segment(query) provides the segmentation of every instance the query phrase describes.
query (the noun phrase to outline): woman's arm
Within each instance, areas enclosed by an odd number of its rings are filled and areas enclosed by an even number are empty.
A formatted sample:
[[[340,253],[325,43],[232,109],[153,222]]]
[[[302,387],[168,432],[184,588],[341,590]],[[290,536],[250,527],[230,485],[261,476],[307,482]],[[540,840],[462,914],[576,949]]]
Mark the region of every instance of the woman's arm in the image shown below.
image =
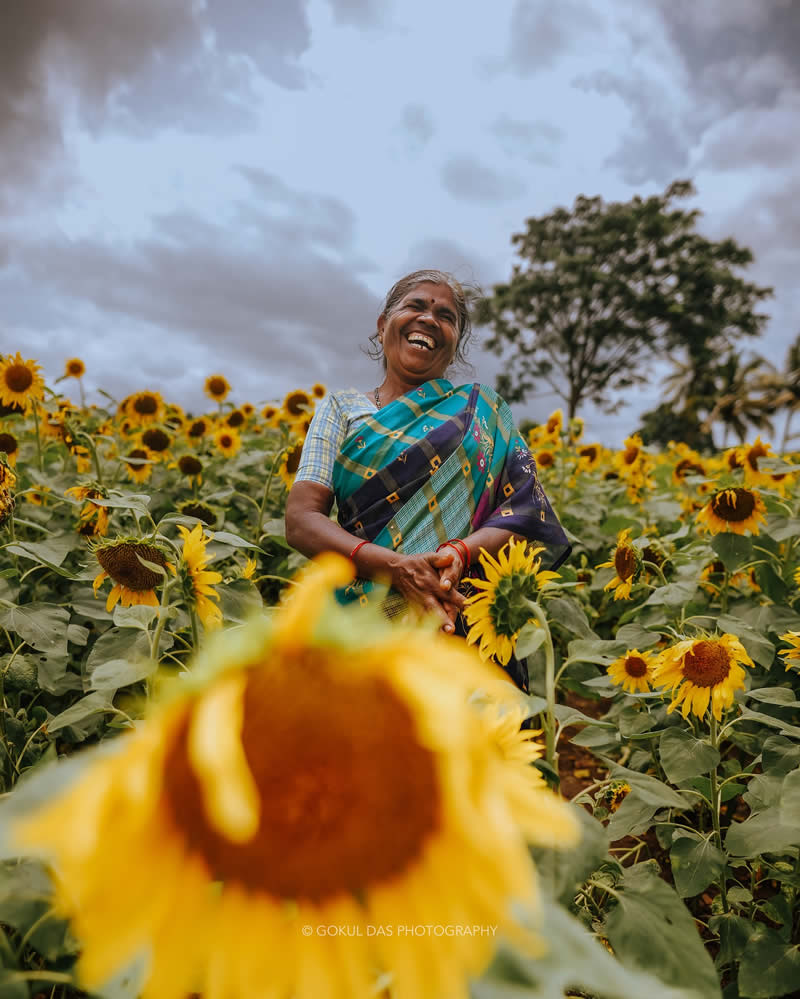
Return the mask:
[[[481,549],[485,550],[494,558],[511,537],[517,540],[526,540],[521,536],[509,531],[490,527],[478,528],[478,530],[462,539],[469,552],[471,566],[477,564]],[[444,589],[454,591],[466,569],[459,554],[449,565],[440,571],[440,579]],[[446,551],[457,553],[457,547],[447,547]]]
[[[359,577],[386,581],[409,601],[438,616],[445,630],[452,631],[455,614],[463,605],[464,597],[456,591],[448,592],[449,587],[442,587],[439,572],[456,560],[452,549],[413,555],[402,555],[378,545],[370,543],[359,548],[354,560]],[[331,490],[317,482],[302,480],[294,483],[287,500],[285,518],[287,543],[309,558],[326,551],[332,551],[347,556],[362,539],[350,533],[329,518],[334,496]]]

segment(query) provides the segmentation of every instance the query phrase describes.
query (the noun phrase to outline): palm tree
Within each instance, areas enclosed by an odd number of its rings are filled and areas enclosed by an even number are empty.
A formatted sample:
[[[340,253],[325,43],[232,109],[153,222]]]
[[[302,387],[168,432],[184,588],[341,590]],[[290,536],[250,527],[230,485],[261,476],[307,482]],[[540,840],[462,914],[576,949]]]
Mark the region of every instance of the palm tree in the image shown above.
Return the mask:
[[[732,429],[742,445],[746,440],[749,426],[773,435],[774,429],[770,416],[776,411],[773,401],[769,396],[757,394],[773,375],[764,369],[774,367],[759,355],[755,355],[748,361],[744,362],[742,356],[731,350],[714,370],[715,392],[716,402],[705,421],[705,427],[710,428],[714,422],[721,422],[724,427],[723,447],[727,446],[728,432]]]
[[[783,371],[764,381],[764,387],[770,398],[775,411],[785,407],[787,412],[781,443],[781,452],[785,451],[787,443],[792,437],[789,432],[793,415],[800,407],[800,334],[798,334],[788,350]]]

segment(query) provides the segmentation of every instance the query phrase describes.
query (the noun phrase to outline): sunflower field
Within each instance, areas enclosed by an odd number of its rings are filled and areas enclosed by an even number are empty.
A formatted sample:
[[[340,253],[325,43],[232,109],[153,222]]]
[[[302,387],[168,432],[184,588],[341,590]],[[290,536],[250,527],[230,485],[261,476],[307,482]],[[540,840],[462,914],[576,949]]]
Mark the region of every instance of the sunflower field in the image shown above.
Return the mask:
[[[800,460],[759,440],[716,454],[699,454],[678,441],[657,452],[632,435],[618,451],[584,439],[582,424],[555,413],[528,435],[542,483],[573,544],[572,558],[553,574],[535,547],[511,544],[494,559],[482,555],[487,580],[467,605],[468,641],[442,636],[427,621],[389,623],[373,608],[341,608],[330,597],[353,573],[348,561],[332,554],[310,563],[286,544],[282,515],[315,404],[327,391],[319,384],[261,408],[233,401],[223,374],[206,379],[207,413],[191,416],[150,388],[100,407],[84,403],[82,360],[71,358],[56,385],[46,386],[36,362],[15,354],[0,363],[0,999],[250,997],[440,999],[711,997],[769,999],[800,994]],[[526,697],[504,682],[490,657],[506,662],[512,652],[527,659],[532,692]]]

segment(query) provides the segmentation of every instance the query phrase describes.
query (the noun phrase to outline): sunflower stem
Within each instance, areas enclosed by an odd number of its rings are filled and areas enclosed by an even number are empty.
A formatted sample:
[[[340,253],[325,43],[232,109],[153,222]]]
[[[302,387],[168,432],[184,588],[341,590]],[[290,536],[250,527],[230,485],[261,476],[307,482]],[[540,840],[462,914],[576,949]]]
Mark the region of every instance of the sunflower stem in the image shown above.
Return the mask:
[[[711,809],[714,834],[717,847],[723,858],[723,865],[719,876],[720,896],[725,914],[730,912],[726,889],[727,871],[727,860],[722,841],[720,818],[721,797],[716,763],[710,772]],[[712,710],[710,720],[710,745],[718,751],[719,741],[716,718]]]
[[[38,407],[35,399],[32,399],[32,407],[34,423],[35,437],[39,470],[44,471],[43,458],[39,426]]]
[[[545,696],[546,700],[545,721],[545,758],[547,763],[557,774],[556,731],[555,704],[556,700],[555,654],[551,635],[546,616],[538,603],[530,603],[531,611],[540,625],[544,629],[545,639],[543,645],[545,653]]]
[[[199,638],[197,621],[195,609],[190,603],[189,605],[189,615],[191,624],[193,648],[196,649],[199,643]]]
[[[721,607],[721,613],[726,615],[728,608],[728,593],[731,574],[726,567],[724,574],[723,584],[720,591]]]
[[[162,595],[159,610],[159,618],[158,623],[154,631],[151,642],[150,656],[152,661],[158,664],[159,660],[158,656],[160,640],[165,626],[168,615],[166,612],[168,607],[168,593],[171,587],[171,583],[165,580],[163,584]]]
[[[104,486],[99,458],[96,447],[92,438],[89,434],[82,434],[82,436],[85,441],[92,456],[93,463],[95,468],[96,479],[99,486],[103,487]]]
[[[664,585],[667,585],[667,581],[665,576],[659,565],[653,562],[648,560],[644,560],[643,565],[648,568],[655,571],[658,575]]]
[[[269,474],[266,481],[259,510],[259,515],[257,527],[256,537],[260,542],[264,514],[274,472],[278,462],[283,456],[288,447],[285,447],[277,452],[271,466]]]

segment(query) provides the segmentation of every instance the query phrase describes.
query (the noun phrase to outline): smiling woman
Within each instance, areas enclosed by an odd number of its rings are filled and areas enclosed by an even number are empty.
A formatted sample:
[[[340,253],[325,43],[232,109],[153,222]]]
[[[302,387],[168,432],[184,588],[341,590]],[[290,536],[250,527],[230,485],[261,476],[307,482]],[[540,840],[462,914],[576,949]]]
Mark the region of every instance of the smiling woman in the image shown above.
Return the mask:
[[[462,360],[471,329],[466,292],[447,272],[424,270],[407,275],[393,286],[378,317],[370,355],[383,363],[383,381],[366,392],[353,388],[329,394],[317,405],[286,507],[286,539],[309,558],[327,550],[341,553],[353,560],[359,578],[339,591],[340,602],[380,600],[387,616],[395,616],[410,606],[438,617],[445,632],[464,634],[462,580],[482,574],[478,557],[483,550],[494,556],[512,537],[544,546],[542,569],[558,566],[569,554],[569,544],[538,480],[535,461],[514,423],[509,407],[491,387],[477,382],[456,386],[445,377],[453,362]],[[505,667],[520,687],[528,687],[524,666],[514,660]],[[338,511],[338,525],[329,518],[335,499]]]

